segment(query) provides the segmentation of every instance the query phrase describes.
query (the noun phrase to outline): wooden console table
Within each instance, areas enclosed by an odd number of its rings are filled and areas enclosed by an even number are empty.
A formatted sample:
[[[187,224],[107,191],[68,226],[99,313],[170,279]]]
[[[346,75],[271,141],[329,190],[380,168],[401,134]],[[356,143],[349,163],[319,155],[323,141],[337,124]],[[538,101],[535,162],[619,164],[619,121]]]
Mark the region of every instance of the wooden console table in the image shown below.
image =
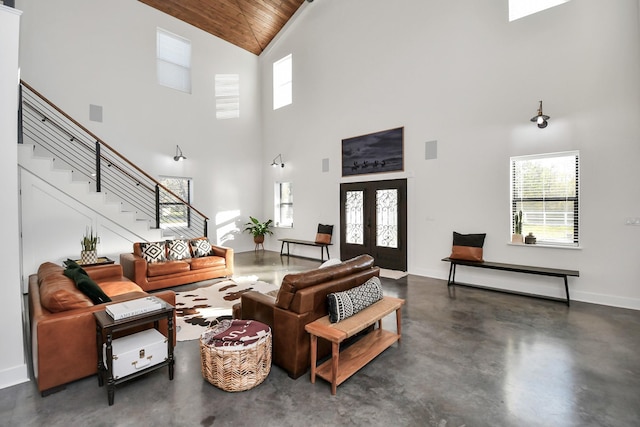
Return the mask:
[[[311,356],[311,383],[315,383],[316,375],[331,383],[331,394],[335,395],[339,385],[397,341],[401,341],[401,308],[404,303],[403,299],[386,296],[381,300],[352,316],[337,323],[331,323],[328,315],[306,325],[305,329],[311,336],[310,350]],[[321,365],[317,366],[317,337],[329,340],[332,344],[332,357]],[[340,353],[340,343],[377,322],[379,327],[363,337]],[[382,318],[395,311],[396,313],[397,333],[382,329]]]

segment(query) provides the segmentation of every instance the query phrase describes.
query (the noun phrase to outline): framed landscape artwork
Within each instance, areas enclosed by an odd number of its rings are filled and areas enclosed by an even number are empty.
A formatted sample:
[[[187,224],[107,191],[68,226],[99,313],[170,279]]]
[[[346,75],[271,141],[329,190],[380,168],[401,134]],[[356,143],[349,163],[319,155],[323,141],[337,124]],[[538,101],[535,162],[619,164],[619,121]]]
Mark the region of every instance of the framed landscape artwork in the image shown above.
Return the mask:
[[[387,130],[342,140],[342,177],[346,176],[386,172],[403,171],[403,127]]]

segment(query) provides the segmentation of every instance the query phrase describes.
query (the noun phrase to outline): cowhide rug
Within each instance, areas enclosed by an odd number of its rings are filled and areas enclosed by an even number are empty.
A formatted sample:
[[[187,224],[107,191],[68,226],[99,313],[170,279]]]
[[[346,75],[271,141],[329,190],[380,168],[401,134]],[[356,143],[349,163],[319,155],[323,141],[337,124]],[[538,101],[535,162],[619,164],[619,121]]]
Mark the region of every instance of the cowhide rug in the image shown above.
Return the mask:
[[[199,339],[201,333],[205,331],[208,326],[218,318],[230,318],[232,314],[232,306],[239,302],[242,294],[249,291],[274,294],[279,288],[278,286],[249,278],[223,280],[212,285],[182,292],[176,292],[176,319],[177,341],[185,341]]]

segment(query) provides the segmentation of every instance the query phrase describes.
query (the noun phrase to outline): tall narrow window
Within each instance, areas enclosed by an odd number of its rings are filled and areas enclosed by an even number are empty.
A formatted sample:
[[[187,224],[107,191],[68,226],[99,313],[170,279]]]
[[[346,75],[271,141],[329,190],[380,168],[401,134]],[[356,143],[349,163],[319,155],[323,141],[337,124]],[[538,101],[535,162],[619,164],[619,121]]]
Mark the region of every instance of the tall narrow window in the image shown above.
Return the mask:
[[[188,93],[191,93],[191,80],[190,76],[191,60],[191,42],[187,39],[158,28],[157,31],[157,78],[159,84],[168,87]]]
[[[190,227],[190,210],[182,201],[191,204],[192,188],[192,182],[191,178],[179,177],[160,177],[160,183],[172,193],[160,188],[160,228],[186,227]]]
[[[292,103],[292,54],[289,55],[274,63],[273,66],[273,109],[275,110],[290,104]]]
[[[376,245],[380,247],[398,248],[398,189],[384,189],[376,190],[376,222],[377,226],[376,233]]]
[[[346,236],[345,241],[349,244],[358,244],[362,245],[364,241],[364,191],[347,191],[346,194],[345,212],[346,224]]]
[[[515,215],[522,211],[522,234],[532,233],[537,239],[537,244],[565,246],[578,246],[580,242],[579,235],[579,151],[517,157],[511,157],[511,203],[510,212],[512,220],[512,232],[515,224],[514,219]]]
[[[238,118],[240,114],[239,104],[240,94],[240,89],[239,74],[216,74],[215,79],[216,116],[217,119],[225,119]]]
[[[293,227],[293,197],[292,182],[276,182],[274,190],[274,208],[275,206],[274,215],[274,222],[277,227]]]
[[[509,20],[510,22],[521,18],[559,5],[567,2],[570,0],[509,0]]]

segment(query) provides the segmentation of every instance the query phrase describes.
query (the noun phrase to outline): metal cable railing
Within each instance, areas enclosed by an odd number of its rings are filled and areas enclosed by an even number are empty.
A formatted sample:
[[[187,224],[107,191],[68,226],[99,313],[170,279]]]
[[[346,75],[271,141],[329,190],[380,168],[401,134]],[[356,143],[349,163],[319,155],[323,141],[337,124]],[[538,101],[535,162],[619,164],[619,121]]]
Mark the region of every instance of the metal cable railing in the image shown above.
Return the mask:
[[[115,197],[122,205],[124,211],[136,211],[137,218],[150,221],[151,228],[162,229],[165,235],[177,238],[193,238],[207,235],[208,218],[180,197],[135,165],[40,94],[25,82],[21,81],[19,124],[19,143],[32,143],[38,151],[42,150],[52,156],[58,167],[68,169],[89,181],[93,190]]]

